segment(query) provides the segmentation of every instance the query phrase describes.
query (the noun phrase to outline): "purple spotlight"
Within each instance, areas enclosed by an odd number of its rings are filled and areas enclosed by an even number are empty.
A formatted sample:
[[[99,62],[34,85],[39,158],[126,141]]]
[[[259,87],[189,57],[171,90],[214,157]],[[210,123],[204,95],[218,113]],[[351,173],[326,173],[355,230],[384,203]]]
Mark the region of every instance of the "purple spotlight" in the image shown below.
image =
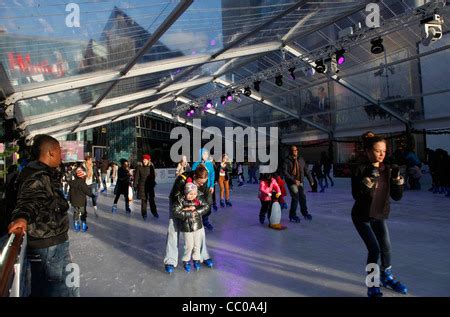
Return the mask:
[[[217,43],[215,39],[211,39],[213,40],[210,40],[210,46],[215,46]]]
[[[207,109],[211,109],[213,106],[212,101],[209,99],[208,99],[205,106]]]
[[[233,101],[233,97],[231,92],[228,92],[227,95],[227,100],[229,101]]]
[[[338,65],[341,65],[345,63],[345,59],[346,60],[344,55],[345,51],[344,49],[337,51],[336,54],[336,60]]]

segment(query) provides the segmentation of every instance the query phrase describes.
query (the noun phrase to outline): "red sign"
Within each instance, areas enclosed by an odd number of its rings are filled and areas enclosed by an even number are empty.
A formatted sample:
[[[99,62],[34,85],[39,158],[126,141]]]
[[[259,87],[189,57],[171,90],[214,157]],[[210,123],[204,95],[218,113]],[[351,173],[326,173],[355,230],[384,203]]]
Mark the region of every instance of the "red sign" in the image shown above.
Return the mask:
[[[55,64],[49,64],[48,60],[44,60],[38,63],[34,64],[31,61],[30,55],[28,53],[23,56],[22,54],[18,53],[15,54],[11,52],[8,52],[8,58],[9,62],[10,70],[17,70],[23,73],[28,74],[52,74],[56,76],[60,77],[64,76],[66,68],[64,60]]]

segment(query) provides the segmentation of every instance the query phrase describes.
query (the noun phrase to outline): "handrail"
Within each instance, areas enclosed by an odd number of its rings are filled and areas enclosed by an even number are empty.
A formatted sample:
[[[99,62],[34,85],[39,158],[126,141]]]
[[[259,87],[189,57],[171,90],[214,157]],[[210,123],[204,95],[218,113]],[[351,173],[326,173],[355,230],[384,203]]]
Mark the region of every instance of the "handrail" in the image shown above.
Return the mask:
[[[13,296],[12,291],[11,287],[15,284],[17,288],[20,281],[20,265],[23,261],[23,257],[26,243],[25,233],[20,229],[10,234],[6,244],[1,252],[0,257],[0,297],[19,296],[19,292],[15,291]],[[19,267],[15,266],[19,262]]]

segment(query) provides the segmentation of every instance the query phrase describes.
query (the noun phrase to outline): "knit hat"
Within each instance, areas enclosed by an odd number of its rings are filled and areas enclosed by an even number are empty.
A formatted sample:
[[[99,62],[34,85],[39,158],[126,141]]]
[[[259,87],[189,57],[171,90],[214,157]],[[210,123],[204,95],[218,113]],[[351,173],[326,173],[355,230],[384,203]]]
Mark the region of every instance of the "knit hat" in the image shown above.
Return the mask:
[[[151,160],[151,155],[149,154],[144,154],[142,158],[144,160]]]
[[[76,171],[76,176],[80,178],[82,178],[86,176],[86,171],[85,173],[84,169],[80,168],[77,168]]]
[[[193,183],[186,183],[185,188],[185,194],[187,194],[193,191],[197,191],[197,186]]]

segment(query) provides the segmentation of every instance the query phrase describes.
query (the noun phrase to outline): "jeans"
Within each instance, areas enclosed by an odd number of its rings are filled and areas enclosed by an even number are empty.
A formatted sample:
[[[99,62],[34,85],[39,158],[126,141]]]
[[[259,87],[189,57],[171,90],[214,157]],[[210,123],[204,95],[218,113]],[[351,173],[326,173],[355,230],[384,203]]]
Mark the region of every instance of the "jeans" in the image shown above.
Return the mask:
[[[291,184],[293,185],[289,185],[289,191],[292,198],[290,211],[289,213],[289,217],[291,218],[295,216],[296,216],[296,212],[298,203],[300,203],[300,209],[303,216],[305,216],[308,214],[308,210],[306,202],[306,197],[304,193],[304,189],[302,185],[298,186],[295,184]]]
[[[166,247],[166,252],[164,260],[164,265],[170,264],[176,267],[178,263],[178,251],[180,231],[178,222],[175,218],[175,222],[173,219],[172,211],[170,211],[171,215],[170,216],[167,234]],[[210,258],[207,249],[206,244],[206,240],[204,227],[200,228],[202,238],[200,250],[200,262]]]
[[[80,295],[78,286],[67,285],[66,282],[72,282],[72,276],[74,271],[70,269],[66,271],[67,265],[72,263],[69,251],[69,240],[60,244],[46,248],[38,249],[27,249],[27,258],[30,264],[31,274],[31,297],[79,297]],[[79,279],[79,277],[74,276]]]
[[[371,219],[367,222],[352,217],[352,220],[356,229],[364,242],[368,250],[367,264],[372,263],[378,264],[379,257],[381,253],[381,271],[384,271],[391,266],[391,245],[389,233],[387,225],[385,220]]]
[[[149,201],[151,213],[154,215],[157,215],[157,207],[155,201],[155,194],[154,187],[152,187],[148,189],[148,191],[145,197],[141,197],[141,212],[142,216],[146,216],[147,214],[147,201]]]
[[[107,185],[106,182],[107,178],[107,174],[106,173],[102,173],[101,175],[102,183],[105,191],[107,189]]]
[[[96,206],[97,199],[97,195],[98,185],[97,183],[93,183],[87,186],[90,188],[91,192],[91,193],[96,197],[92,198],[92,205],[95,206]]]
[[[74,211],[73,218],[74,221],[78,221],[81,220],[82,222],[86,222],[87,216],[86,208],[84,207],[74,207]]]

